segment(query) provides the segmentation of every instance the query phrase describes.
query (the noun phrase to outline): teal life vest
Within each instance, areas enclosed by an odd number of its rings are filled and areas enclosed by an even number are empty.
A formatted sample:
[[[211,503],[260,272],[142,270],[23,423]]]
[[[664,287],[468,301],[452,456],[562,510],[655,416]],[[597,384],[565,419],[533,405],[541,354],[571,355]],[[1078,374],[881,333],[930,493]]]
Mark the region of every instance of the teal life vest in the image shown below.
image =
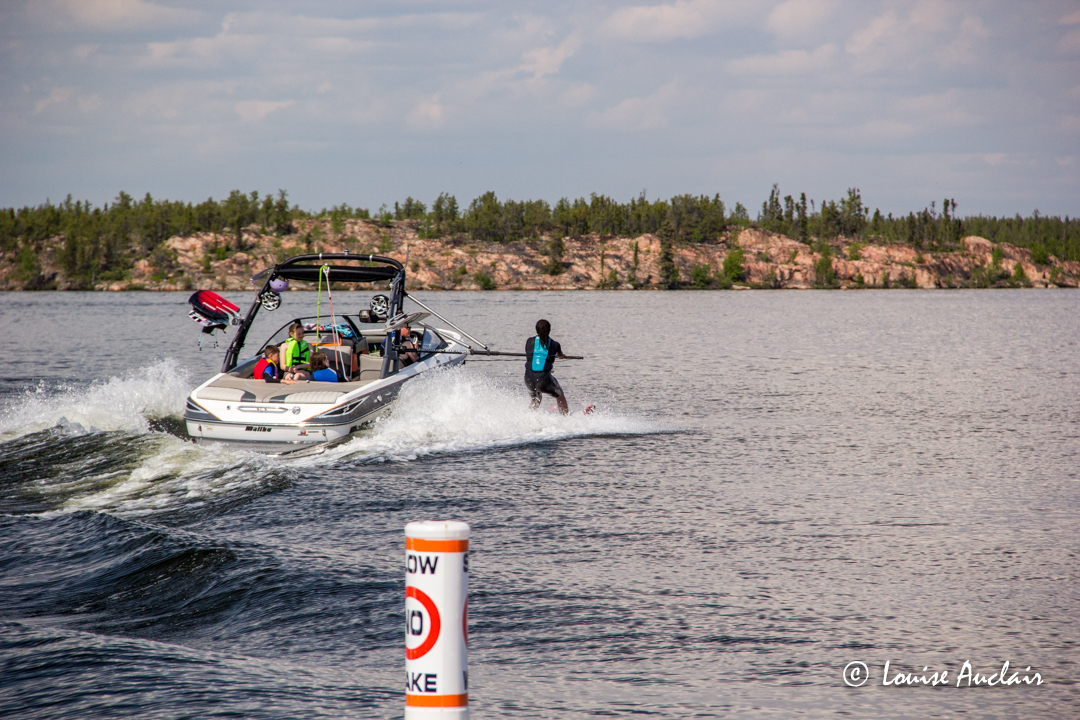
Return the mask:
[[[538,336],[534,338],[534,345],[530,369],[534,372],[544,372],[549,352],[550,338],[548,346],[544,346]]]

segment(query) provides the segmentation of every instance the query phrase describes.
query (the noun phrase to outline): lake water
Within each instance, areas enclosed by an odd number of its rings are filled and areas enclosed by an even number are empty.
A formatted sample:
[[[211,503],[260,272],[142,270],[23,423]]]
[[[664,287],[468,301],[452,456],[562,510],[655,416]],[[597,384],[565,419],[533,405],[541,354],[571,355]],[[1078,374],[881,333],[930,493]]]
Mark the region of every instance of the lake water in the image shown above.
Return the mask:
[[[408,385],[392,417],[322,456],[291,461],[186,442],[181,418],[186,392],[218,369],[225,347],[198,349],[198,327],[186,317],[186,293],[0,293],[0,715],[7,718],[400,718],[404,703],[403,525],[420,519],[461,519],[471,524],[470,699],[475,718],[620,716],[769,718],[1080,717],[1080,562],[1080,294],[1069,291],[864,291],[860,292],[734,292],[422,293],[420,298],[496,348],[519,351],[538,316],[549,318],[566,352],[588,357],[555,365],[572,407],[598,406],[591,416],[528,411],[520,361],[479,361]],[[1044,684],[956,688],[965,660],[979,673],[996,673],[1004,662]],[[253,342],[314,306],[314,294],[290,292],[278,313],[261,313]],[[944,687],[884,687],[882,665],[909,672],[950,671]],[[868,664],[870,682],[849,688],[841,673],[854,660]],[[368,295],[338,293],[335,310],[356,312]]]

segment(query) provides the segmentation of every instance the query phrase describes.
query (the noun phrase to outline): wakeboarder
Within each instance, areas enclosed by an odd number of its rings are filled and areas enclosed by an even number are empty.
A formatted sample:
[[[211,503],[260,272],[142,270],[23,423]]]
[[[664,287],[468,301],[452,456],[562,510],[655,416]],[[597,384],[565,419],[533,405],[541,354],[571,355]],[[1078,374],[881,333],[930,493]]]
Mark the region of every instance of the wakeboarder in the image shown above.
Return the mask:
[[[525,383],[532,397],[531,408],[535,410],[539,407],[543,393],[555,397],[560,411],[564,416],[569,413],[568,405],[563,391],[557,380],[551,373],[555,358],[565,358],[559,343],[550,337],[551,324],[545,319],[540,319],[535,326],[537,334],[526,341],[525,353],[526,357]]]

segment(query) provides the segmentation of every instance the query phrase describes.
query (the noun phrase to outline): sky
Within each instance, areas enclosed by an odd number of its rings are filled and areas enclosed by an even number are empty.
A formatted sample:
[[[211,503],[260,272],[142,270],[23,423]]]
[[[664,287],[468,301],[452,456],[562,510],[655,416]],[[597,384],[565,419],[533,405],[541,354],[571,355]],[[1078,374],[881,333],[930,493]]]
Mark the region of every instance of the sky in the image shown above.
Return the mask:
[[[899,215],[954,197],[960,214],[1080,214],[1080,1],[677,0],[669,3],[462,1],[349,2],[82,0],[6,0],[0,4],[0,207],[19,207],[72,196],[101,205],[123,190],[133,195],[196,202],[232,191],[288,192],[291,201],[310,211],[342,203],[372,209],[413,196],[429,205],[441,191],[455,195],[462,206],[488,190],[505,200],[572,198],[597,193],[625,202],[644,193],[650,200],[690,192],[744,203],[754,216],[775,182],[783,195],[836,200],[857,187],[868,206]]]

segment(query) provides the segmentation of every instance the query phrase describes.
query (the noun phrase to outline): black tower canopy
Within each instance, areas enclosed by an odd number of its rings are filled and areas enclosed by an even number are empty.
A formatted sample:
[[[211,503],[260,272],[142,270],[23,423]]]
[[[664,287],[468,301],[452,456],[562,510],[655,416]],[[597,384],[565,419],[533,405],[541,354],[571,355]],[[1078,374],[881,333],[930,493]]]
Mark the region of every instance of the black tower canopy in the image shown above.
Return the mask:
[[[298,281],[317,282],[323,265],[329,265],[329,279],[334,282],[356,283],[383,282],[394,280],[404,269],[401,263],[392,258],[373,255],[359,255],[336,253],[325,253],[321,254],[297,256],[284,261],[253,276],[252,281],[259,286],[260,279],[268,282],[276,277]],[[345,265],[341,262],[366,263],[366,265]],[[380,263],[373,266],[369,263]]]

